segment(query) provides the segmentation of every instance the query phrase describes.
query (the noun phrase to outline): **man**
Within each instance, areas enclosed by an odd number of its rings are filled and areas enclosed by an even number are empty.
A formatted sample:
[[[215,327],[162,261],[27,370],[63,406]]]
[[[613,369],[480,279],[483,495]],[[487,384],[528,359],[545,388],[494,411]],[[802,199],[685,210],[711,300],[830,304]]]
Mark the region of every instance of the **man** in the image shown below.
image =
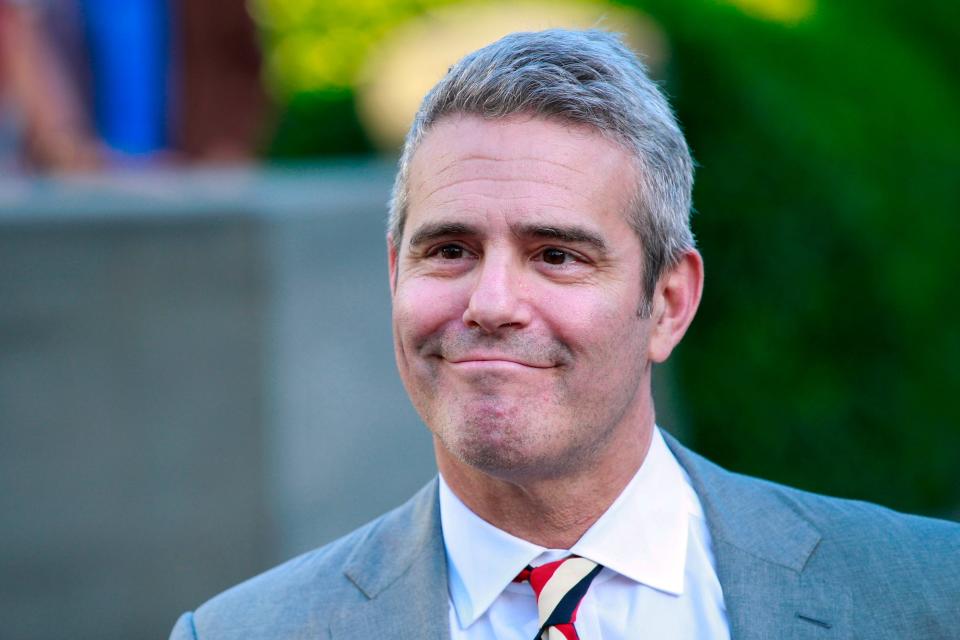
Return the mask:
[[[344,538],[234,588],[179,619],[172,638],[412,638],[497,639],[698,638],[944,638],[960,636],[960,527],[859,503],[821,497],[725,472],[658,431],[650,392],[651,366],[667,358],[693,319],[700,297],[704,271],[689,228],[692,165],[685,141],[664,99],[634,56],[613,36],[600,32],[549,31],[509,36],[461,60],[426,97],[405,144],[391,205],[388,245],[396,354],[400,374],[418,412],[433,433],[440,476],[405,505]]]

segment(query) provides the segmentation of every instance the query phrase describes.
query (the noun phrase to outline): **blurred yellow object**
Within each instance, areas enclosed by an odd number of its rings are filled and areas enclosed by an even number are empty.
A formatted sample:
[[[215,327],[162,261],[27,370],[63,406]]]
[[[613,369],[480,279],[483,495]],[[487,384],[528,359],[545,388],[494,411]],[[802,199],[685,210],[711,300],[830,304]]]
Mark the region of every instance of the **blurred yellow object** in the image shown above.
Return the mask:
[[[342,89],[352,87],[371,47],[378,42],[398,24],[427,7],[448,4],[454,0],[248,0],[249,11],[261,30],[266,67],[265,80],[273,95],[282,103],[298,93],[330,89]]]
[[[597,27],[621,33],[632,48],[641,53],[655,76],[667,56],[666,40],[661,28],[638,12],[595,1],[500,1],[463,3],[428,12],[399,27],[372,51],[357,87],[360,116],[368,133],[378,146],[384,149],[395,149],[400,145],[423,96],[451,65],[464,55],[511,32],[540,30],[554,27],[581,28]]]
[[[720,0],[725,3],[736,7],[746,14],[756,18],[790,25],[798,23],[811,16],[815,10],[815,0]]]

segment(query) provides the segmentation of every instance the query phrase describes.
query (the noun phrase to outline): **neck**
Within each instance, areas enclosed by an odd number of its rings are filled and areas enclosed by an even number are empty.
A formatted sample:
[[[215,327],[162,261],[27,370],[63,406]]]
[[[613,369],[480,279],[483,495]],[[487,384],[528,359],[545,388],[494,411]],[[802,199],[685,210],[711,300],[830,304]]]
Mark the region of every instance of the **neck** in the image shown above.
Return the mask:
[[[561,476],[541,477],[530,475],[496,476],[470,466],[450,456],[439,442],[435,442],[438,466],[450,488],[466,506],[484,520],[513,535],[543,547],[555,549],[570,549],[613,503],[636,473],[646,456],[652,439],[653,422],[652,415],[648,423],[635,430],[625,442],[620,442]]]

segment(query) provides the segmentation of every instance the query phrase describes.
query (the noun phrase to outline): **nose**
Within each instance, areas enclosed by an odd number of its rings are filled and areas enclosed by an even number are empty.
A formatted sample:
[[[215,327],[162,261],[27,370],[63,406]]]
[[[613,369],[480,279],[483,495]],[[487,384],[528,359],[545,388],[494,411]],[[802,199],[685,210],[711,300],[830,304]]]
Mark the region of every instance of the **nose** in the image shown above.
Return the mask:
[[[530,307],[525,298],[525,289],[522,279],[521,269],[513,264],[509,256],[499,256],[489,252],[482,260],[476,271],[476,278],[467,307],[463,314],[462,320],[466,326],[480,329],[486,333],[494,333],[505,328],[520,328],[530,323]]]

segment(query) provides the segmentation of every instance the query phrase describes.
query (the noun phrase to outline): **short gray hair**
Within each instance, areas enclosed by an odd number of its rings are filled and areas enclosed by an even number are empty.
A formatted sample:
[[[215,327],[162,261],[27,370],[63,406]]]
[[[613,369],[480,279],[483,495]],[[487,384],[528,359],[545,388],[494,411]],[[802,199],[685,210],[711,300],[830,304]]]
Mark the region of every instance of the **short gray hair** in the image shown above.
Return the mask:
[[[649,305],[660,275],[695,245],[690,223],[693,164],[686,141],[666,99],[635,54],[628,49],[617,35],[599,30],[576,31],[555,29],[538,32],[513,33],[468,55],[452,66],[424,99],[405,140],[389,206],[388,230],[399,251],[407,210],[409,168],[414,154],[430,128],[447,114],[470,114],[492,119],[525,113],[585,125],[616,141],[634,156],[637,187],[628,216],[644,247],[644,316],[650,313]]]

